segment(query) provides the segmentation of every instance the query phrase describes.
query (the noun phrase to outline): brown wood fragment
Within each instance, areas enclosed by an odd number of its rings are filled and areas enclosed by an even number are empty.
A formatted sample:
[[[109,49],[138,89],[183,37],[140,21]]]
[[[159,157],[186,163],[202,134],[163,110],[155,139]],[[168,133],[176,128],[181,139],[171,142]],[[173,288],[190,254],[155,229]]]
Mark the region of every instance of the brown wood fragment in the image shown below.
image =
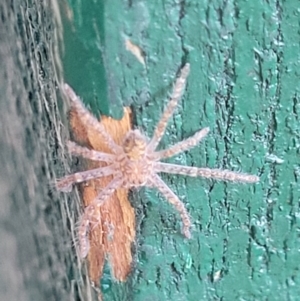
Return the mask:
[[[138,46],[133,43],[130,39],[126,38],[125,40],[125,44],[126,50],[130,51],[137,59],[139,62],[145,66],[145,54],[143,50]]]
[[[98,214],[94,217],[102,221],[90,231],[90,250],[88,254],[89,272],[89,276],[91,280],[97,286],[102,275],[106,257],[110,264],[113,277],[119,281],[125,281],[130,271],[132,262],[131,245],[134,241],[135,237],[135,216],[134,209],[132,208],[128,199],[128,189],[118,189],[100,208]],[[100,151],[111,153],[107,146],[103,144],[101,135],[93,129],[82,124],[75,111],[70,111],[70,123],[74,140],[80,144],[94,149]],[[110,134],[117,144],[121,144],[124,136],[131,128],[131,112],[129,108],[124,108],[124,117],[120,120],[115,120],[110,117],[102,116],[101,121],[108,133]],[[100,178],[81,185],[81,189],[84,205],[87,206],[93,201],[98,193],[111,181],[111,177]],[[105,165],[105,163],[95,162],[86,160],[87,167],[91,169]]]

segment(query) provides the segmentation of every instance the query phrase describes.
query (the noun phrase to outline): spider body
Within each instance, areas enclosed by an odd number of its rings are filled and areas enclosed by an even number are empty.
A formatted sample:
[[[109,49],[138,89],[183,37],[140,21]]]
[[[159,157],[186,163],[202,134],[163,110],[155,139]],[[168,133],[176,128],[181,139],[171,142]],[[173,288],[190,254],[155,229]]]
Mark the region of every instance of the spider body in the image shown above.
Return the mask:
[[[116,163],[116,169],[119,169],[122,177],[124,181],[123,186],[127,188],[135,188],[141,186],[147,186],[148,179],[151,178],[153,171],[153,162],[148,154],[147,149],[147,138],[138,130],[130,130],[125,138],[122,145],[123,151],[120,155],[120,159]]]
[[[150,140],[138,130],[130,130],[125,137],[122,144],[118,145],[105,130],[103,126],[84,106],[79,98],[66,83],[63,88],[65,93],[71,100],[72,107],[78,114],[83,124],[91,126],[100,134],[103,140],[112,152],[110,154],[97,151],[80,146],[73,142],[69,141],[68,144],[69,151],[74,155],[81,156],[91,160],[105,162],[106,166],[69,175],[57,181],[57,188],[62,191],[67,192],[72,189],[73,184],[79,183],[97,178],[112,176],[112,180],[104,189],[100,191],[95,199],[90,205],[86,207],[79,226],[79,234],[80,252],[82,259],[87,255],[89,248],[88,234],[91,227],[100,218],[95,216],[96,208],[102,205],[114,192],[117,188],[132,188],[144,186],[157,188],[160,192],[175,208],[179,213],[181,217],[183,226],[182,232],[187,238],[191,237],[190,231],[191,223],[188,213],[184,205],[174,193],[163,181],[158,174],[163,173],[179,174],[195,177],[213,178],[213,179],[237,182],[255,183],[260,179],[257,176],[225,170],[184,166],[160,162],[160,160],[168,158],[187,150],[197,145],[208,133],[209,129],[205,128],[197,132],[191,137],[176,144],[164,150],[155,151],[164,133],[169,119],[172,115],[180,99],[185,88],[187,78],[190,68],[188,63],[181,70],[179,77],[176,80],[170,100],[154,132],[153,136]]]

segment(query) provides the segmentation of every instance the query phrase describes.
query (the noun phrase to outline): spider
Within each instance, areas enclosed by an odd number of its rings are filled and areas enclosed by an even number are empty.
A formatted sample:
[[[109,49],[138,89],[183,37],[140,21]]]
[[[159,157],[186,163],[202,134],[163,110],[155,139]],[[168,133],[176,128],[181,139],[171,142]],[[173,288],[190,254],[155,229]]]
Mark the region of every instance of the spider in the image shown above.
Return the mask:
[[[94,127],[104,139],[104,143],[109,147],[111,153],[105,153],[77,145],[76,143],[69,141],[67,145],[69,152],[74,155],[79,156],[95,161],[105,162],[106,166],[80,172],[65,176],[57,181],[57,186],[58,190],[65,192],[71,191],[73,184],[81,183],[87,181],[97,178],[109,176],[114,177],[111,181],[97,196],[91,204],[86,207],[80,221],[78,232],[81,258],[85,258],[89,250],[89,243],[88,236],[91,226],[94,222],[96,209],[109,199],[116,189],[121,188],[134,188],[144,186],[157,188],[162,195],[171,203],[180,214],[182,221],[182,232],[186,238],[191,238],[190,228],[191,222],[189,215],[184,205],[171,189],[164,182],[159,175],[159,173],[165,173],[185,175],[193,177],[201,177],[227,181],[253,183],[259,181],[259,177],[252,175],[227,170],[192,167],[160,162],[160,160],[168,158],[187,150],[195,146],[208,134],[209,130],[207,127],[197,132],[191,137],[184,140],[164,150],[155,151],[164,134],[168,121],[173,114],[176,107],[185,89],[187,79],[190,69],[190,64],[185,64],[175,82],[171,96],[166,108],[154,131],[152,139],[149,139],[137,129],[128,131],[121,145],[116,144],[109,134],[106,132],[103,126],[85,107],[79,98],[68,84],[64,84],[63,89],[65,93],[70,99],[72,105],[77,112],[83,124]]]

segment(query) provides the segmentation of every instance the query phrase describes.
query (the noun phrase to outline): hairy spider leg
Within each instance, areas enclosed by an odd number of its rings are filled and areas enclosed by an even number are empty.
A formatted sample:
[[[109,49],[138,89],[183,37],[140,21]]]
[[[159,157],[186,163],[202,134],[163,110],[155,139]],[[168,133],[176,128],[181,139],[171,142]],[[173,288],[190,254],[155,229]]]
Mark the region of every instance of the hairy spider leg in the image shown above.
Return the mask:
[[[81,219],[78,230],[79,248],[80,259],[81,258],[85,258],[87,255],[90,248],[90,244],[88,234],[89,232],[90,222],[93,217],[95,210],[94,206],[91,206],[91,205],[86,208],[84,213]]]
[[[79,117],[84,124],[89,126],[92,127],[97,130],[103,139],[104,143],[108,146],[111,151],[116,154],[122,150],[121,146],[117,145],[112,138],[106,131],[104,127],[85,107],[80,99],[69,85],[65,83],[63,86],[63,89],[66,94],[70,99],[73,107],[77,112]]]
[[[86,257],[90,247],[89,242],[88,233],[89,235],[90,225],[94,218],[96,208],[99,207],[112,195],[114,191],[122,185],[122,179],[119,177],[113,179],[98,195],[92,203],[85,208],[83,216],[82,216],[78,232],[79,238],[80,251],[80,255],[82,259]],[[98,218],[98,223],[100,222]],[[95,227],[96,225],[92,226]]]
[[[157,174],[153,175],[150,181],[152,185],[149,187],[154,187],[158,189],[168,202],[172,204],[180,214],[182,220],[183,226],[182,231],[185,236],[189,239],[191,238],[190,227],[191,227],[191,223],[189,215],[184,205],[176,195],[164,182]]]
[[[102,161],[108,163],[112,163],[114,160],[115,156],[113,155],[98,151],[93,150],[86,147],[79,146],[79,145],[71,141],[68,141],[67,144],[68,149],[71,154],[84,157],[84,158],[89,159],[95,161]]]
[[[183,166],[179,165],[160,162],[154,162],[154,168],[156,172],[161,172],[165,173],[185,175],[193,177],[201,177],[227,181],[239,182],[254,183],[259,181],[259,177],[255,175],[234,172],[229,170],[202,168],[187,166]]]
[[[156,157],[157,155],[158,159],[163,159],[171,157],[177,154],[190,149],[191,148],[195,146],[208,134],[209,130],[209,128],[205,128],[197,132],[191,137],[179,142],[167,149],[156,152]]]
[[[186,63],[182,69],[181,69],[179,77],[176,79],[171,97],[163,114],[160,120],[157,125],[152,138],[148,146],[148,150],[150,151],[154,151],[158,145],[161,139],[164,134],[169,118],[173,115],[174,111],[177,106],[180,99],[184,91],[186,85],[186,81],[189,74],[190,68],[190,64]]]
[[[81,172],[78,172],[64,177],[58,180],[56,184],[57,189],[64,192],[70,192],[72,188],[72,185],[77,183],[81,183],[85,181],[91,180],[96,178],[108,176],[116,173],[115,169],[111,166],[104,166],[106,167],[102,167],[85,171]]]

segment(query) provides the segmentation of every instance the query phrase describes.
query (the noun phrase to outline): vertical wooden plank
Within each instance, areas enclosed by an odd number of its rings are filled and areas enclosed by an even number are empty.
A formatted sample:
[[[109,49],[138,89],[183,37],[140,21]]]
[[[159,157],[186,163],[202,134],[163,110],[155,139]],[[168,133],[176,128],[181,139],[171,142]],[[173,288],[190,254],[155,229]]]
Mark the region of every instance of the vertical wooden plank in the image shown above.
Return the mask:
[[[210,126],[211,133],[199,147],[170,160],[178,164],[226,168],[261,175],[261,182],[257,185],[245,185],[169,176],[162,177],[186,204],[194,223],[193,238],[189,241],[184,240],[180,233],[180,220],[176,211],[154,190],[140,190],[134,201],[142,211],[142,219],[137,240],[137,259],[133,273],[127,284],[121,286],[111,280],[109,274],[105,274],[102,285],[108,300],[128,299],[133,300],[244,300],[296,300],[299,293],[297,264],[299,260],[298,243],[298,192],[299,105],[298,76],[299,58],[299,14],[296,1],[285,2],[277,1],[260,2],[254,1],[166,1],[112,1],[105,3],[103,53],[111,112],[114,113],[116,103],[132,104],[134,110],[136,123],[150,137],[162,111],[178,70],[184,62],[190,61],[191,71],[186,91],[178,111],[173,117],[160,147],[162,148],[188,137],[202,127]],[[126,50],[124,42],[127,37],[145,53],[145,65],[141,64],[134,55]],[[81,9],[73,2],[73,9]]]

